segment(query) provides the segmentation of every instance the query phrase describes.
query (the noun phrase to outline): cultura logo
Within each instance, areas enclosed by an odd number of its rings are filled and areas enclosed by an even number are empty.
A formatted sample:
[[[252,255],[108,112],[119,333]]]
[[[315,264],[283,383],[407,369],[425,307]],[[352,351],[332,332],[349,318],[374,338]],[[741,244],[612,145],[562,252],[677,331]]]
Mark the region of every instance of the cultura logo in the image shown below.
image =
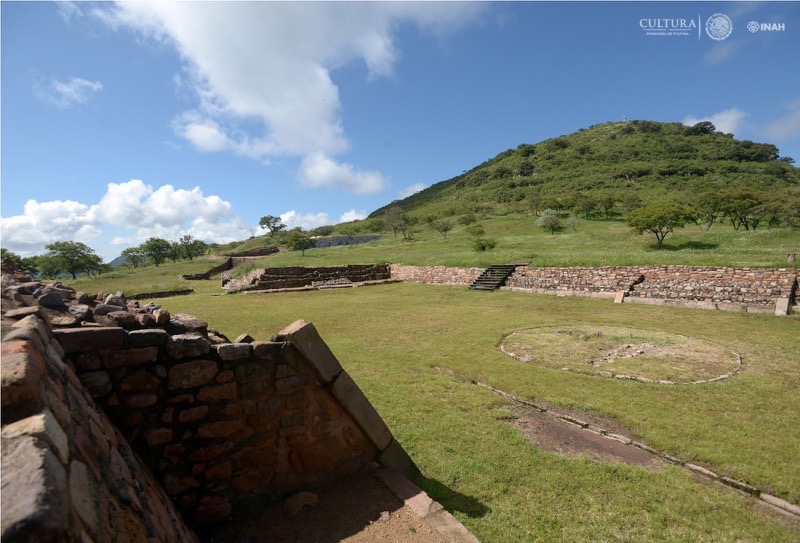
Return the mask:
[[[707,34],[712,40],[720,41],[724,40],[730,36],[733,29],[733,25],[731,20],[727,15],[720,13],[716,13],[708,18],[705,25]]]

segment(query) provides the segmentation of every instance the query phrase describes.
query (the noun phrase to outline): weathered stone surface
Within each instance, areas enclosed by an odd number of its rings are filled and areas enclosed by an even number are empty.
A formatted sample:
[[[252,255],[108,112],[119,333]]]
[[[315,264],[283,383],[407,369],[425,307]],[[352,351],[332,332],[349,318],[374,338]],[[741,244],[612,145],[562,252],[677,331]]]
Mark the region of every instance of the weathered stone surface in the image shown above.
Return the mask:
[[[121,310],[121,307],[117,305],[99,304],[93,310],[93,314],[96,315],[103,316],[113,312],[117,312]]]
[[[125,300],[121,297],[113,294],[109,294],[105,299],[103,303],[106,305],[111,305],[126,308],[127,310],[127,304]]]
[[[37,298],[37,301],[40,306],[51,307],[58,308],[65,307],[64,300],[60,294],[56,292],[52,291],[44,294]]]
[[[200,335],[192,334],[178,334],[171,337],[166,346],[167,352],[172,358],[179,359],[186,357],[196,357],[208,354],[210,347],[208,340]]]
[[[180,412],[178,416],[179,422],[183,423],[194,422],[203,419],[207,415],[209,411],[209,407],[206,405],[203,405],[185,409]]]
[[[134,348],[138,348],[165,345],[169,339],[169,334],[165,331],[161,329],[150,329],[148,330],[136,330],[128,333],[128,344]]]
[[[153,393],[134,393],[125,395],[123,399],[123,403],[126,407],[134,409],[148,407],[154,405],[158,402],[158,396]]]
[[[170,442],[174,437],[172,429],[167,428],[153,428],[145,431],[145,438],[149,446],[152,447]]]
[[[1,395],[3,408],[13,406],[18,408],[26,406],[35,411],[42,404],[39,392],[39,386],[45,370],[45,362],[39,353],[32,348],[29,342],[21,341],[2,342],[2,355],[0,359],[2,366],[2,391]]]
[[[145,348],[118,350],[114,350],[108,355],[107,366],[111,368],[128,367],[156,362],[159,350],[155,347],[145,347]]]
[[[22,318],[39,313],[39,307],[35,306],[29,307],[23,307],[9,310],[4,313],[5,318],[6,317],[19,319]]]
[[[207,402],[229,400],[235,400],[237,393],[237,382],[229,382],[221,385],[209,386],[204,387],[197,392],[197,399],[200,401]]]
[[[69,306],[68,311],[79,321],[84,321],[91,318],[93,314],[92,309],[87,305],[79,304]]]
[[[241,383],[256,381],[261,381],[270,379],[274,375],[275,369],[274,363],[270,361],[255,359],[257,360],[242,361],[236,364],[233,371],[237,381]]]
[[[82,373],[79,377],[81,381],[87,389],[93,398],[103,397],[112,391],[112,383],[107,371],[93,371],[91,372]]]
[[[234,343],[252,343],[256,340],[253,337],[248,334],[242,334],[236,338],[233,342]]]
[[[180,494],[192,488],[198,487],[199,483],[195,478],[188,476],[183,476],[168,474],[163,477],[164,490],[165,489],[167,493],[173,496]]]
[[[384,450],[390,443],[392,439],[391,432],[375,409],[347,372],[343,371],[335,382],[332,388],[333,395],[337,398],[379,450]]]
[[[330,383],[341,373],[342,368],[339,362],[319,335],[312,323],[299,320],[281,331],[280,335],[286,337],[293,346],[313,365],[324,381]]]
[[[126,311],[114,311],[102,317],[95,317],[102,324],[118,326],[126,330],[135,330],[140,329],[142,325],[140,324],[135,315]]]
[[[169,390],[192,388],[203,385],[211,381],[215,377],[218,372],[218,368],[217,363],[211,360],[195,360],[190,362],[175,364],[169,369],[168,386]]]
[[[69,480],[70,498],[72,504],[85,527],[97,534],[99,521],[98,512],[98,492],[96,482],[89,472],[85,464],[77,460],[73,460],[70,464]]]
[[[147,370],[143,369],[127,376],[120,381],[120,390],[127,392],[140,392],[147,391],[151,392],[156,390],[161,383],[161,379],[151,373]]]
[[[380,454],[379,459],[380,463],[384,466],[392,469],[400,473],[410,479],[414,479],[420,475],[419,469],[404,449],[397,441],[393,439],[389,446]]]
[[[69,453],[67,436],[61,428],[51,411],[45,408],[42,412],[32,416],[4,426],[2,430],[2,440],[11,439],[22,436],[30,436],[38,439],[47,444],[61,462],[62,464],[66,465]]]
[[[297,517],[304,511],[317,507],[319,504],[319,499],[318,495],[310,492],[299,492],[286,500],[283,505],[284,512],[288,518],[292,519]]]
[[[207,336],[208,330],[208,326],[206,322],[187,314],[182,313],[171,316],[172,317],[166,325],[166,330],[171,334],[189,334],[193,333]]]
[[[39,541],[46,542],[59,540],[68,529],[68,505],[67,480],[65,470],[47,446],[35,438],[27,435],[2,441],[2,539],[10,541]]]
[[[124,343],[127,333],[120,328],[114,327],[105,327],[95,328],[91,328],[78,328],[53,331],[55,338],[59,340],[64,350],[67,354],[71,353],[89,351],[120,348]]]
[[[220,439],[230,436],[244,426],[243,422],[240,420],[233,420],[229,421],[221,421],[208,423],[201,425],[198,429],[197,436],[204,438]]]
[[[251,346],[246,343],[232,343],[228,344],[213,345],[211,349],[220,360],[226,361],[245,360],[249,358],[251,353]]]

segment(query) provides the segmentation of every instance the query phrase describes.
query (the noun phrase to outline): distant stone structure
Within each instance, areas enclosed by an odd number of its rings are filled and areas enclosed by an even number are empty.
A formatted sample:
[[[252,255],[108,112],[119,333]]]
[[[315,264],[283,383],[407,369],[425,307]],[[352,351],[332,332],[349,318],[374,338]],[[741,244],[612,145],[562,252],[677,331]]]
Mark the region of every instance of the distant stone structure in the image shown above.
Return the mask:
[[[259,269],[253,271],[244,276],[241,280],[234,280],[230,274],[223,274],[222,281],[222,287],[232,292],[259,290],[271,290],[313,287],[328,284],[350,284],[386,280],[390,279],[390,273],[389,266],[385,264],[370,264],[368,265],[352,265],[333,267],[320,267],[316,268],[302,267],[282,267]],[[344,279],[350,283],[343,283]]]

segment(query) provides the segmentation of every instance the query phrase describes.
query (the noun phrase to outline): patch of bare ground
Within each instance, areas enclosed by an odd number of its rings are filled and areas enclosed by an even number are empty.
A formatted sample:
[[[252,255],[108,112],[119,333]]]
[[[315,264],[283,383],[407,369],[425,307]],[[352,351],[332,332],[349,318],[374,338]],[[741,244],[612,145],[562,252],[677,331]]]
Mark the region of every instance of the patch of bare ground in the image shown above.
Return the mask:
[[[370,472],[354,475],[314,491],[319,499],[319,506],[304,509],[296,518],[289,518],[281,503],[270,506],[260,513],[219,530],[207,539],[205,543],[364,543],[375,542],[398,543],[444,543],[446,542],[411,509]]]
[[[543,413],[536,409],[519,404],[512,404],[504,407],[516,416],[507,422],[523,434],[534,446],[541,450],[552,452],[569,457],[585,457],[604,462],[621,462],[656,470],[666,465],[667,462],[655,454],[568,422],[557,417]],[[610,421],[586,412],[575,412],[571,416],[587,423],[608,429]],[[620,425],[615,423],[615,430],[624,430]],[[588,422],[587,418],[594,419]]]

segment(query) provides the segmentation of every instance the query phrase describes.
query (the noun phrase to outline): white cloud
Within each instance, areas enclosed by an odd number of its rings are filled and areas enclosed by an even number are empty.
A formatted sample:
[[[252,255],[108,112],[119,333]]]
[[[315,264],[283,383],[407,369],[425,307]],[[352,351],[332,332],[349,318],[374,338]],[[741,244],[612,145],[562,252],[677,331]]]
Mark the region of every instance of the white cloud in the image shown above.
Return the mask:
[[[710,121],[716,127],[717,131],[725,133],[731,133],[735,135],[738,133],[742,122],[749,114],[736,108],[729,108],[707,117],[698,118],[691,115],[684,118],[683,125],[692,126],[700,122]]]
[[[308,230],[325,225],[333,224],[327,213],[311,213],[301,214],[294,210],[290,210],[280,215],[281,222],[286,225],[288,229],[299,227]]]
[[[785,140],[793,138],[800,137],[800,100],[796,100],[787,106],[784,115],[780,118],[773,121],[765,128],[763,132],[768,138],[776,140]]]
[[[399,193],[401,199],[405,198],[412,195],[425,189],[429,185],[419,182],[421,183],[416,183],[411,185],[407,187]]]
[[[75,2],[69,1],[57,1],[56,4],[57,11],[58,13],[66,23],[70,23],[73,17],[81,17],[83,14],[81,10]]]
[[[741,41],[731,41],[714,44],[704,57],[706,64],[714,66],[730,58],[738,51],[745,46],[745,42]]]
[[[198,186],[190,190],[176,189],[170,185],[164,185],[155,189],[140,180],[132,180],[124,183],[109,183],[106,192],[97,204],[89,205],[73,201],[59,201],[39,202],[30,199],[24,206],[22,214],[2,219],[3,246],[24,256],[43,253],[45,245],[57,240],[78,240],[90,245],[107,230],[121,230],[126,234],[113,237],[111,244],[135,245],[152,236],[175,240],[185,233],[208,242],[224,243],[249,237],[256,232],[240,218],[232,216],[233,206],[216,195],[205,196]]]
[[[354,208],[342,214],[339,218],[339,223],[366,219],[368,215],[365,210],[356,211]]]
[[[103,89],[103,85],[99,82],[89,80],[77,77],[72,77],[66,81],[60,81],[56,79],[52,79],[48,82],[39,82],[35,85],[34,89],[39,98],[57,107],[65,108],[87,102],[94,93]]]
[[[366,219],[367,215],[366,211],[352,209],[343,213],[337,221],[332,220],[328,214],[324,212],[316,213],[300,213],[295,210],[290,210],[280,215],[281,222],[286,225],[288,229],[300,227],[307,231],[321,226]]]
[[[353,165],[346,163],[338,163],[319,152],[305,157],[300,167],[299,174],[300,179],[303,184],[314,187],[341,188],[357,193],[372,193],[380,191],[385,187],[386,183],[382,175],[376,171],[356,171]]]
[[[352,165],[339,163],[332,158],[346,151],[351,145],[344,131],[339,90],[331,76],[331,71],[355,60],[365,63],[369,78],[391,76],[400,53],[395,41],[395,30],[401,23],[412,23],[430,32],[444,33],[456,30],[484,9],[479,3],[371,2],[122,2],[111,7],[93,9],[94,14],[113,28],[131,28],[145,36],[176,47],[185,64],[180,86],[191,86],[195,107],[174,119],[175,132],[203,152],[226,151],[263,161],[276,156],[304,157],[301,178],[306,184],[363,192],[379,191],[386,185],[378,172],[361,172]]]

